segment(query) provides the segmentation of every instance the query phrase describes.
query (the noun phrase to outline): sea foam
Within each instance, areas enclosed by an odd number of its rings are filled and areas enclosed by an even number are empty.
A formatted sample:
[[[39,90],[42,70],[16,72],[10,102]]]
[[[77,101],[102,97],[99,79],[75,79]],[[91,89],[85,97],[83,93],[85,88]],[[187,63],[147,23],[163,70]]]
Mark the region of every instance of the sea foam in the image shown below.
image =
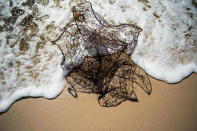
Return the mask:
[[[34,3],[29,3],[24,0],[16,0],[11,2],[8,0],[4,0],[0,2],[0,66],[0,112],[5,111],[15,101],[23,97],[38,97],[55,98],[64,88],[65,82],[63,76],[64,73],[60,66],[62,56],[56,45],[52,45],[51,41],[55,39],[62,30],[65,25],[72,17],[72,13],[71,9],[73,5],[80,3],[80,1],[70,0],[55,1],[51,0],[38,0]],[[150,75],[155,78],[162,80],[169,83],[175,83],[180,81],[193,72],[197,72],[197,0],[191,0],[131,0],[91,0],[94,10],[104,17],[109,23],[114,24],[129,23],[136,24],[143,29],[139,36],[138,44],[132,57],[132,59]],[[12,15],[11,10],[15,7],[24,10],[24,14],[18,16],[16,20],[11,18]]]

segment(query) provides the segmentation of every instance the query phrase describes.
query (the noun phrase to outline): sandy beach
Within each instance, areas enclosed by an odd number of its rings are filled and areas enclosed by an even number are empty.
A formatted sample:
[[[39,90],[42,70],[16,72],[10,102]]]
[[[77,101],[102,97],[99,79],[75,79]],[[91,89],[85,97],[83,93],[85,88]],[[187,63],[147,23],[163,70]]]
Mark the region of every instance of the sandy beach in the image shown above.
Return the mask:
[[[150,78],[152,85],[153,91],[150,97],[139,88],[137,91],[139,101],[138,103],[128,102],[123,102],[120,106],[109,108],[105,108],[98,105],[96,95],[80,94],[78,99],[73,98],[64,90],[56,99],[49,100],[42,98],[31,98],[23,99],[14,103],[8,111],[0,115],[0,131],[38,131],[53,131],[57,130],[72,131],[111,131],[109,130],[118,131],[122,130],[127,131],[159,131],[194,131],[197,127],[196,123],[197,119],[197,74],[193,74],[177,84],[169,84]]]
[[[197,25],[197,0],[157,0],[88,0],[89,2],[85,0],[0,0],[0,7],[0,113],[11,106],[6,112],[0,114],[0,131],[197,131],[197,126]],[[84,84],[83,89],[87,84],[92,85],[89,91],[100,93],[101,97],[112,91],[113,98],[120,98],[115,91],[121,91],[122,94],[129,92],[136,98],[134,92],[137,95],[139,102],[124,102],[118,106],[109,108],[100,106],[98,102],[96,94],[78,94],[78,99],[74,98],[67,92],[67,88],[64,89],[64,80],[63,76],[67,76],[70,71],[70,76],[77,79],[70,79],[70,84],[74,86],[77,83]],[[152,91],[151,95],[147,95],[151,92],[150,84],[137,69],[129,66],[133,66],[130,61],[130,55],[133,62],[143,69],[147,73],[155,78],[150,78],[152,85]],[[145,90],[132,88],[133,82],[128,87],[132,91],[122,87],[126,87],[128,80],[137,81],[137,78],[142,78],[139,85]],[[39,98],[23,98],[14,103],[14,101],[24,96],[41,97]],[[104,87],[108,86],[109,80],[115,84],[109,89]],[[90,82],[83,82],[85,78],[90,79]],[[181,80],[178,84],[168,84],[164,82],[175,83]],[[141,83],[147,85],[145,89]],[[125,52],[125,57],[120,57]],[[84,71],[81,74],[77,70]],[[192,72],[196,72],[188,76],[186,76]],[[115,104],[117,99],[113,99]],[[89,58],[98,56],[98,58]],[[60,66],[63,66],[64,72]],[[87,74],[88,78],[83,76]],[[99,87],[106,88],[103,90]],[[117,55],[119,51],[121,55]]]

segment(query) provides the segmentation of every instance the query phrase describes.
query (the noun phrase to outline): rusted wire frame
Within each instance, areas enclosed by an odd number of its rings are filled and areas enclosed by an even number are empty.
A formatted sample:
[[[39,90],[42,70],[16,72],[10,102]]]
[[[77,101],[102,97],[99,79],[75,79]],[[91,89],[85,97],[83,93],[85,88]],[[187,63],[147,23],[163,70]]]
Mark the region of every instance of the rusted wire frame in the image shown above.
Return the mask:
[[[136,28],[141,30],[142,32],[142,29],[137,26],[133,24],[126,24],[114,25],[116,26],[109,24],[107,26],[102,24],[95,14],[95,13],[93,9],[92,5],[89,1],[88,3],[90,4],[90,8],[94,16],[101,25],[107,28],[114,27],[118,27],[123,25],[132,26]],[[68,27],[69,28],[71,26],[76,25],[80,33],[81,34],[79,26],[76,21],[75,19],[72,20],[67,24],[66,25],[63,29],[63,33],[62,31],[61,34],[53,41],[51,42],[55,44],[56,44],[56,40],[57,42],[66,31]],[[72,9],[73,17],[74,18],[75,18],[74,9],[75,8],[77,7],[75,5]],[[57,45],[61,52],[64,57],[65,57],[65,55],[62,50],[60,46],[58,45]],[[117,40],[122,43],[126,44],[128,43],[123,42],[125,41]],[[71,23],[76,22],[73,24]]]
[[[123,74],[123,76],[119,75],[116,74],[117,77],[122,78],[125,80],[127,80],[131,81],[132,85],[131,96],[133,93],[134,97],[134,98],[130,98],[127,93],[126,91],[124,96],[118,96],[122,94],[114,94],[115,99],[120,97],[121,99],[119,103],[117,103],[110,105],[110,103],[102,103],[105,105],[102,105],[107,107],[112,106],[116,106],[123,102],[124,101],[128,100],[133,101],[137,101],[137,99],[133,99],[136,98],[138,98],[137,97],[134,90],[134,83],[140,86],[144,86],[134,80],[133,79],[136,72],[136,65],[130,65],[128,62],[127,64],[121,63],[120,67],[124,66],[125,65],[132,66],[130,67],[134,66],[134,73],[131,73],[131,75],[129,78],[125,78]],[[73,18],[71,22],[66,25],[63,29],[63,31],[58,37],[56,40],[52,41],[55,44],[62,36],[67,30],[68,28],[72,26],[76,26],[78,30],[77,30],[81,35],[83,40],[85,41],[83,35],[77,22],[82,22],[86,19],[85,18],[82,14],[82,19],[78,19],[78,17],[81,15],[79,14],[74,14],[74,8],[76,8],[76,6],[74,6],[73,9]],[[118,67],[114,68],[113,65],[117,58],[118,59],[119,58],[121,54],[125,52],[128,43],[125,42],[118,39],[117,40],[122,43],[123,43],[122,49],[118,52],[118,55],[116,55],[115,59],[112,60],[111,63],[108,63],[108,67],[111,67],[107,70],[108,71],[103,73],[106,73],[101,75],[109,77],[110,81],[111,81],[111,78],[109,72],[112,72],[112,69],[114,73],[120,68]],[[98,88],[94,91],[93,89],[91,93],[94,93],[99,94],[98,100],[101,105],[100,100],[101,99],[107,94],[114,90],[115,91],[117,87],[110,87],[113,88],[107,91],[106,89],[104,92],[101,92],[97,89],[100,88],[110,83],[104,82],[103,83],[104,77],[100,79],[99,80],[98,85],[95,86],[98,86],[94,88]],[[91,11],[98,22],[105,28],[115,28],[120,27],[125,25],[127,26],[131,26],[138,30],[142,30],[142,29],[135,25],[131,24],[125,24],[115,25],[111,25],[107,23],[106,25],[101,22],[95,13],[92,7],[92,4],[90,3],[89,2]],[[70,82],[71,87],[68,88],[68,92],[74,97],[77,98],[77,92],[74,86],[74,85],[78,84],[78,85],[82,84],[77,82],[79,81],[74,81],[77,83],[73,85]],[[66,57],[63,51],[59,45],[57,45],[61,52],[62,52],[63,58],[62,64],[63,64]],[[145,90],[146,86],[145,87],[141,87],[146,93],[150,94],[153,88]],[[148,80],[148,84],[150,83],[150,79],[142,78],[146,80],[144,81],[143,79],[143,85]],[[122,88],[124,87],[125,88],[123,84],[123,87],[121,81],[119,81],[120,87],[117,88]],[[81,71],[82,74],[80,74],[78,75],[82,75],[87,78],[87,74],[83,74]],[[79,90],[82,92],[87,93],[85,88],[85,90]],[[88,34],[94,33],[94,32],[87,30],[90,33]],[[76,70],[72,70],[71,73],[77,71],[77,68]],[[101,71],[101,69],[98,69],[98,72]],[[137,35],[138,38],[139,33],[136,33]],[[101,66],[101,63],[98,65]],[[111,54],[110,54],[108,55],[113,55]],[[81,79],[78,80],[81,81]],[[125,93],[121,92],[122,93],[124,94]],[[77,15],[79,16],[75,16],[76,15]]]

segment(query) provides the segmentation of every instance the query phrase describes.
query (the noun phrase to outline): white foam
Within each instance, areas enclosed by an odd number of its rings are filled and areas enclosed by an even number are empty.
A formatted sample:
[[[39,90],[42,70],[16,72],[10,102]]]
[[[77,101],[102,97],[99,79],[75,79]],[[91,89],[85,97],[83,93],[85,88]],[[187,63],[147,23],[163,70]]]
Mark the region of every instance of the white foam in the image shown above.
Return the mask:
[[[64,89],[64,85],[65,81],[63,77],[64,76],[61,66],[60,68],[61,57],[62,57],[56,45],[52,45],[50,41],[58,35],[59,31],[65,24],[60,22],[66,21],[65,18],[59,17],[61,18],[57,19],[53,16],[60,16],[63,14],[68,14],[68,10],[63,5],[61,9],[52,6],[52,2],[51,0],[47,6],[37,4],[39,13],[38,17],[49,15],[47,19],[43,19],[40,21],[35,21],[38,25],[39,30],[36,35],[30,38],[29,43],[29,49],[26,51],[20,51],[19,44],[18,40],[25,36],[31,35],[31,30],[28,31],[23,34],[22,29],[19,25],[20,21],[26,16],[33,11],[27,7],[22,7],[21,4],[22,1],[13,1],[13,5],[25,10],[24,15],[19,17],[14,25],[14,31],[10,32],[1,32],[0,39],[1,39],[0,44],[0,79],[0,112],[3,112],[7,110],[13,102],[23,97],[38,97],[53,98],[57,96]],[[12,14],[8,11],[12,8],[9,8],[9,2],[5,2],[3,3],[5,7],[1,9],[1,13],[6,14],[6,17],[8,17]],[[41,40],[40,36],[43,35],[47,40],[43,47],[36,51],[36,47]],[[54,22],[54,26],[53,31],[49,32],[45,29],[47,25],[52,24],[50,23]],[[15,46],[11,47],[9,46],[14,42],[18,42]],[[8,43],[6,39],[7,35],[11,36]],[[64,1],[64,5],[69,5],[67,4]],[[50,12],[46,10],[48,10],[53,10]]]
[[[126,23],[135,23],[144,30],[140,34],[138,44],[134,53],[131,58],[150,75],[158,79],[171,83],[175,83],[181,80],[193,72],[197,72],[197,8],[192,5],[192,0],[162,0],[158,1],[154,0],[149,0],[149,2],[139,2],[139,0],[90,0],[93,5],[93,9],[101,15],[108,21],[115,24]],[[37,44],[40,40],[40,36],[44,35],[46,39],[50,38],[51,40],[56,37],[72,16],[71,7],[76,4],[76,0],[70,0],[60,1],[59,6],[58,6],[51,0],[49,1],[48,5],[36,4],[38,8],[38,13],[40,17],[47,15],[46,18],[40,21],[35,21],[38,25],[39,30],[34,37],[30,39],[29,50],[22,54],[19,49],[19,41],[12,49],[9,45],[18,40],[24,35],[21,30],[19,23],[23,18],[32,12],[32,10],[21,5],[22,0],[18,0],[13,2],[13,5],[25,10],[25,14],[17,19],[16,24],[13,25],[14,29],[11,33],[7,32],[0,32],[0,90],[0,112],[4,111],[15,101],[23,97],[40,97],[53,98],[57,96],[63,89],[64,82],[61,67],[60,69],[61,54],[57,47],[51,44],[49,39],[43,48],[39,49],[39,53],[35,56],[35,51]],[[6,16],[12,15],[11,14],[8,0],[2,0],[0,6],[0,12]],[[47,25],[53,23],[54,27],[50,32],[45,29]],[[6,44],[6,37],[8,34],[12,36],[9,41],[9,44]],[[33,60],[41,60],[36,64],[34,64]],[[30,32],[24,32],[29,35],[32,33]]]
[[[138,43],[135,51],[133,55],[132,54],[132,59],[150,75],[155,78],[162,80],[169,83],[175,83],[180,81],[189,75],[193,72],[197,72],[197,25],[197,8],[192,4],[192,0],[183,0],[179,1],[173,0],[162,0],[158,1],[152,0],[144,1],[140,2],[136,0],[128,1],[130,0],[114,0],[114,4],[110,4],[107,0],[105,0],[105,4],[102,4],[102,1],[97,1],[93,3],[94,7],[98,7],[99,4],[102,7],[94,9],[104,16],[109,21],[113,21],[117,24],[122,23],[126,23],[130,22],[135,23],[143,29],[143,30],[140,34]]]
[[[48,78],[47,82],[40,85],[38,86],[40,87],[35,86],[21,87],[17,87],[17,89],[15,90],[9,91],[5,91],[3,96],[0,101],[0,112],[4,112],[5,111],[10,107],[12,103],[19,99],[23,97],[44,97],[50,99],[54,98],[59,94],[61,93],[64,87],[65,82],[62,76],[63,76],[63,74],[62,69],[58,69],[56,73],[49,77]]]

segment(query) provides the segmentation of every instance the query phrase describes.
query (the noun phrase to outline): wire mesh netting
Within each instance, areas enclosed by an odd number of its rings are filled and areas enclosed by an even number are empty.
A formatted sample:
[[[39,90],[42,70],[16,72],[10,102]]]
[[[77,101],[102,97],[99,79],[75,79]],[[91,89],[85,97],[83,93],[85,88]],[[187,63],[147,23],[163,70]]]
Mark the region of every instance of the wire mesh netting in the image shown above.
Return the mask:
[[[151,84],[148,77],[144,71],[134,63],[132,61],[130,57],[134,50],[137,44],[138,36],[142,29],[135,25],[131,24],[112,25],[105,21],[104,18],[94,11],[90,2],[86,2],[73,7],[73,18],[65,27],[57,39],[53,41],[56,45],[57,44],[63,55],[63,60],[61,64],[62,68],[67,72],[66,80],[70,87],[68,89],[69,93],[75,97],[77,97],[77,92],[90,93],[94,93],[98,95],[98,101],[101,106],[109,107],[118,105],[122,102],[127,100],[132,101],[138,101],[135,91],[135,87],[140,87],[148,94],[150,94],[152,90]]]

